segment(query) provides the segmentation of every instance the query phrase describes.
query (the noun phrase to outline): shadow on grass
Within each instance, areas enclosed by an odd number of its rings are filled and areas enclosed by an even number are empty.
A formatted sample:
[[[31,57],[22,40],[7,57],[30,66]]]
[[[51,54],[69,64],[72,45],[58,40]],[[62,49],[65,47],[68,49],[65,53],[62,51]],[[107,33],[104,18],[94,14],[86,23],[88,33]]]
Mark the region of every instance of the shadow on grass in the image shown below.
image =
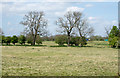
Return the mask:
[[[44,47],[48,45],[1,45],[4,46],[37,46],[35,47],[39,46],[43,46]]]
[[[49,46],[52,47],[68,47],[67,45],[63,45],[61,46],[57,45],[55,46]],[[74,46],[69,46],[70,47],[82,47],[80,46],[76,46],[72,45]],[[94,47],[92,46],[81,46],[84,47]]]
[[[84,47],[89,47],[100,48],[104,48],[106,47],[96,46],[81,46]]]
[[[65,45],[58,46],[60,45],[57,45],[53,46],[49,46],[52,47],[68,47]]]
[[[110,44],[99,43],[95,43],[95,45],[108,45]]]

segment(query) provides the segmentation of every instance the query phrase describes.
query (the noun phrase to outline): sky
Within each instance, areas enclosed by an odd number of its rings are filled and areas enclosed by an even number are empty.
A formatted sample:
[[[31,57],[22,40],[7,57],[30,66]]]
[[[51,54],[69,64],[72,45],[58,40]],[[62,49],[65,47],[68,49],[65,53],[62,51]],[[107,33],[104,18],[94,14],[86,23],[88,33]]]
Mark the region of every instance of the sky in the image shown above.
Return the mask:
[[[95,3],[94,0],[93,0],[90,2],[66,2],[62,0],[62,2],[52,1],[48,0],[47,2],[37,2],[37,0],[33,2],[28,1],[24,2],[23,1],[19,2],[18,2],[15,0],[13,0],[10,2],[6,0],[0,4],[1,7],[2,5],[2,10],[0,9],[1,10],[0,13],[2,16],[0,16],[3,19],[0,19],[1,22],[2,20],[2,29],[4,33],[4,35],[9,36],[16,35],[20,35],[20,33],[24,30],[24,26],[19,23],[23,20],[24,15],[31,11],[44,11],[45,15],[45,17],[48,21],[47,31],[48,29],[49,31],[52,35],[59,34],[56,30],[58,29],[58,27],[55,23],[55,22],[58,18],[59,17],[63,17],[64,14],[68,11],[79,11],[83,13],[85,18],[87,18],[90,26],[92,26],[94,29],[95,30],[94,35],[97,35],[106,36],[105,29],[104,27],[108,27],[108,28],[113,26],[114,25],[118,26],[118,4],[117,0],[113,1],[113,0],[111,2],[107,2],[107,0],[101,0],[103,2],[100,2],[100,0],[98,0]]]

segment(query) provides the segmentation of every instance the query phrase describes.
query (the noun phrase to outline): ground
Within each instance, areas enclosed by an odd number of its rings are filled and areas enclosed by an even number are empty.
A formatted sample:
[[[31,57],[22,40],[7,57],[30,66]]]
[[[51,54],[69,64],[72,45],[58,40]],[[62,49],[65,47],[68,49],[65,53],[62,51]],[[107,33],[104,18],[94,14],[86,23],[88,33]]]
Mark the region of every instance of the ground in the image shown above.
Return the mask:
[[[117,76],[118,68],[118,49],[114,49],[109,47],[108,42],[103,41],[95,42],[88,42],[88,45],[85,47],[57,47],[55,43],[50,41],[43,42],[43,45],[47,45],[45,46],[2,46],[2,75],[5,76]],[[51,47],[52,46],[54,47]]]

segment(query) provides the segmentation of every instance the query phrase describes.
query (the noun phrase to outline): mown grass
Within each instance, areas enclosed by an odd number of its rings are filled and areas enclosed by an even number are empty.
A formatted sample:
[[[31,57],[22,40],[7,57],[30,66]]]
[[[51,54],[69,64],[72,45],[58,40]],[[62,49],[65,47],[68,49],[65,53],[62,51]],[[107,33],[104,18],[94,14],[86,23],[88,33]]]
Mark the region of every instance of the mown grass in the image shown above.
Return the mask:
[[[59,46],[53,42],[49,41],[46,42],[43,42],[43,45],[48,45],[46,46],[2,46],[2,75],[5,76],[117,76],[118,68],[118,49],[114,49],[109,47],[108,42],[88,42],[88,44],[84,47],[50,47],[53,46]]]

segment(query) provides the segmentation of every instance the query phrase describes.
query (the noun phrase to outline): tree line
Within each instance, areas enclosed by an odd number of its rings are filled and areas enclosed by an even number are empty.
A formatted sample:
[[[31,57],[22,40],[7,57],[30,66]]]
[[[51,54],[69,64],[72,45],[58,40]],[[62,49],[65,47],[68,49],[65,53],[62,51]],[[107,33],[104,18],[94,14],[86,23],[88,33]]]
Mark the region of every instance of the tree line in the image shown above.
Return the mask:
[[[64,35],[58,35],[54,38],[55,42],[59,44],[60,45],[64,45],[65,43],[69,46],[73,45],[78,46],[80,44],[82,46],[86,45],[87,43],[86,39],[88,38],[86,37],[93,35],[94,31],[94,30],[89,24],[87,20],[83,15],[84,14],[78,11],[68,11],[63,17],[59,17],[57,21],[56,19],[56,25],[58,25],[60,30],[59,31],[60,33],[64,33]],[[4,37],[3,35],[2,39],[2,43],[6,43],[8,46],[10,43],[10,42],[14,44],[18,42],[22,45],[23,43],[24,45],[26,40],[28,44],[35,45],[35,43],[42,44],[42,40],[40,36],[42,36],[47,32],[49,31],[46,30],[48,23],[47,19],[45,19],[45,13],[42,11],[38,12],[34,11],[32,11],[30,12],[24,16],[24,20],[19,23],[25,26],[24,35],[18,36],[20,37],[15,36],[11,37]],[[109,33],[107,31],[109,42],[109,43],[111,46],[112,47],[117,47],[119,42],[119,29],[115,26],[113,26],[113,27]],[[99,35],[98,37],[95,37],[100,39],[102,39]]]
[[[22,35],[18,36],[14,35],[12,37],[10,36],[6,36],[2,35],[2,44],[6,45],[10,45],[12,43],[14,46],[17,42],[18,43],[21,45],[25,45],[25,43],[32,45],[32,40],[30,35],[25,35],[27,36]],[[62,45],[67,44],[67,35],[65,34],[61,35],[49,36],[42,36],[44,37],[37,36],[36,41],[35,43],[39,44],[37,45],[42,44],[43,41],[56,41],[54,42],[60,45],[60,46],[64,46]],[[82,46],[87,44],[87,40],[92,41],[105,41],[103,40],[107,38],[106,37],[96,36],[92,36],[88,38],[85,38],[84,36],[84,41],[82,40],[83,39],[78,36],[76,36],[72,35],[70,41],[70,46],[74,46],[73,45],[77,46],[81,45]]]
[[[9,36],[5,37],[6,36],[2,36],[2,44],[5,43],[6,45],[10,45],[11,42],[14,46],[17,42],[18,43],[21,45],[25,45],[25,43],[31,44],[32,46],[32,39],[28,36],[21,35],[17,37],[16,35],[11,36],[13,37]],[[42,44],[42,40],[38,35],[36,41],[36,43],[39,44],[37,45]]]

